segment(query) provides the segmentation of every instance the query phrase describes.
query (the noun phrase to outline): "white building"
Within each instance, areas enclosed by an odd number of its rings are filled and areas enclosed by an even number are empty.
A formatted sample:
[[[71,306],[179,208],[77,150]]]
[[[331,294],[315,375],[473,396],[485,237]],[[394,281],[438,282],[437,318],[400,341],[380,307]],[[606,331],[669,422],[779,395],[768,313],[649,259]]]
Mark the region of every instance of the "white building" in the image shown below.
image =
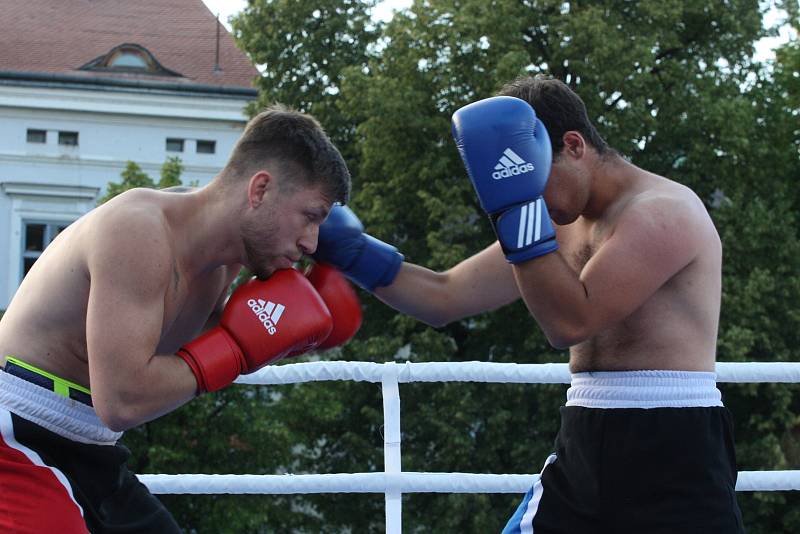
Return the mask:
[[[55,234],[95,206],[110,181],[117,182],[128,161],[134,161],[157,182],[162,163],[170,156],[179,156],[184,165],[183,182],[207,183],[223,166],[245,123],[244,106],[257,97],[251,82],[258,73],[244,53],[237,49],[232,38],[200,0],[104,0],[98,3],[81,0],[0,0],[0,211],[0,263],[0,310],[6,308],[25,273]]]

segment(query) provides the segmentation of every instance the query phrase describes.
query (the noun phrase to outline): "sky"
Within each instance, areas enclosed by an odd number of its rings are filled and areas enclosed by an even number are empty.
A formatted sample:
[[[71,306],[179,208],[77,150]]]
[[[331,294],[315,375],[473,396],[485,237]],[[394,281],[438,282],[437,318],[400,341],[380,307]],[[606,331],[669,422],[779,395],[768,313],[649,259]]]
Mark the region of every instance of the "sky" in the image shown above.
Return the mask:
[[[212,13],[219,14],[221,22],[230,30],[230,26],[227,21],[229,17],[243,9],[247,5],[247,0],[202,0]],[[791,28],[784,26],[780,32],[780,36],[771,38],[765,38],[756,43],[755,59],[761,61],[774,59],[774,48],[783,43],[787,42],[793,34]],[[394,11],[404,9],[411,6],[413,0],[384,0],[376,6],[374,13],[375,18],[385,21],[390,20]],[[773,8],[765,16],[765,23],[772,25],[781,18],[781,13]]]
[[[226,27],[230,30],[230,26],[227,22],[229,16],[238,12],[244,8],[247,4],[247,0],[202,0],[212,13],[220,15],[220,19]],[[375,7],[374,14],[375,18],[385,21],[391,20],[393,10],[400,10],[411,6],[413,0],[384,0]]]

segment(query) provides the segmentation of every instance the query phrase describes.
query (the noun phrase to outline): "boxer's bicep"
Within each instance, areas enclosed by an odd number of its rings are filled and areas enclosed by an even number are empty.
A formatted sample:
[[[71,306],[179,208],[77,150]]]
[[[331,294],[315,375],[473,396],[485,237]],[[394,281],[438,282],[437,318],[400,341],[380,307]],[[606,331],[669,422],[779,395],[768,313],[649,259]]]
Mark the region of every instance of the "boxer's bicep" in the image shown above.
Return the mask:
[[[621,218],[613,234],[585,266],[580,275],[592,310],[591,316],[603,323],[596,326],[602,329],[627,317],[646,302],[673,277],[697,257],[700,244],[693,229],[696,225],[692,209],[676,201],[645,204],[632,209]]]
[[[106,409],[116,412],[114,404],[125,402],[125,393],[141,381],[144,369],[154,354],[160,338],[163,325],[165,299],[174,271],[169,245],[163,231],[151,223],[141,221],[128,228],[120,228],[120,234],[109,229],[98,232],[89,258],[90,288],[87,313],[86,334],[90,376],[90,384],[98,411]]]

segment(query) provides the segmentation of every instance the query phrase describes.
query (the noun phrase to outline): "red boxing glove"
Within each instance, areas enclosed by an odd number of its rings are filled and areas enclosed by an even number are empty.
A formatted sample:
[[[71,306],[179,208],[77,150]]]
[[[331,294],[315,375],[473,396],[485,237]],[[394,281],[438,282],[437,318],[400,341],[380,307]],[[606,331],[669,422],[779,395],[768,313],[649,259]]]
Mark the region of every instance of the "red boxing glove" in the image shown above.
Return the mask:
[[[182,347],[177,354],[187,362],[197,379],[199,393],[218,390],[230,384],[241,374],[249,373],[291,354],[300,354],[316,347],[329,336],[332,329],[331,314],[320,296],[308,280],[294,268],[275,272],[267,281],[252,280],[242,285],[233,293],[224,310],[218,326]]]
[[[317,263],[306,272],[306,276],[322,298],[331,314],[333,322],[333,328],[327,339],[319,345],[316,349],[323,350],[343,344],[350,340],[357,332],[362,322],[362,312],[360,302],[356,293],[349,282],[338,270],[331,266],[323,263]]]

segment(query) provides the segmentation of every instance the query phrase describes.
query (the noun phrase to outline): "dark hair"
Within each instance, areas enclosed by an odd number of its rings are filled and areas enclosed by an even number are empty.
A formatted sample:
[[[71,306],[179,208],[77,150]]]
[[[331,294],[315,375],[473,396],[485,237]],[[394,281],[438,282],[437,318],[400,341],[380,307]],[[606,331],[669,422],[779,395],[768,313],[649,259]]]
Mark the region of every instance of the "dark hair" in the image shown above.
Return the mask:
[[[499,91],[499,95],[512,96],[528,102],[534,109],[538,118],[544,123],[550,138],[554,159],[560,154],[563,147],[563,134],[568,131],[577,131],[581,133],[588,143],[594,147],[600,155],[604,155],[611,150],[606,142],[600,135],[588,117],[585,105],[579,96],[560,80],[540,74],[534,77],[528,76],[518,78],[507,84]]]
[[[330,140],[317,120],[311,116],[276,103],[267,108],[249,121],[221,174],[223,179],[230,180],[249,176],[268,163],[279,167],[285,179],[280,186],[292,188],[299,186],[322,186],[323,193],[333,202],[347,203],[350,191],[350,173],[340,153]]]

